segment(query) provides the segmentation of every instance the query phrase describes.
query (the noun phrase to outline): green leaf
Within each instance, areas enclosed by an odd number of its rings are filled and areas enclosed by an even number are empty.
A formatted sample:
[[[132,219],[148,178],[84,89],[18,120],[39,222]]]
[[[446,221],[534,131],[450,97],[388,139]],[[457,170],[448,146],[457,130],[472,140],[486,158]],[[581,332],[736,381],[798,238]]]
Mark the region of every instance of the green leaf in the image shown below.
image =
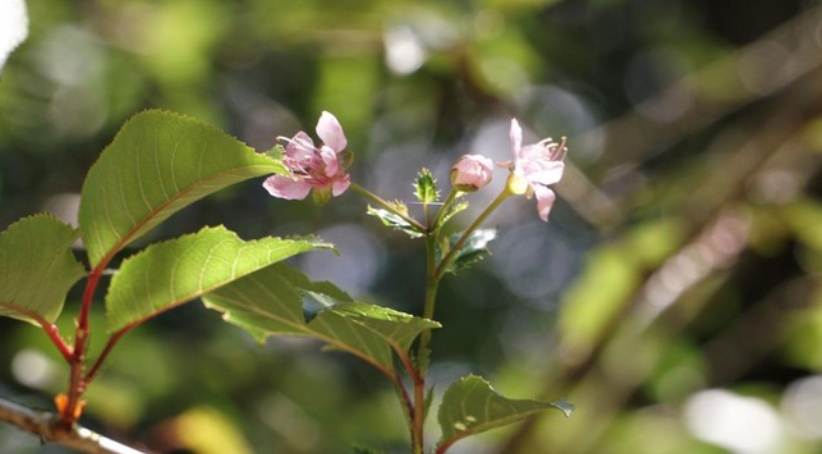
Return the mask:
[[[256,271],[297,254],[331,246],[318,241],[290,240],[270,237],[254,241],[243,242],[236,234],[221,227],[203,229],[197,233],[153,245],[124,261],[118,273],[113,277],[106,299],[109,332],[115,332],[191,300]]]
[[[441,327],[440,323],[430,320],[417,317],[388,308],[360,302],[353,302],[335,305],[329,310],[358,323],[362,325],[391,345],[397,351],[406,352],[418,335],[424,331]]]
[[[420,202],[424,204],[428,204],[438,202],[440,195],[436,185],[436,181],[433,176],[430,170],[426,168],[422,168],[418,175],[414,185],[415,191],[415,195]]]
[[[421,319],[389,309],[357,302],[343,302],[321,311],[307,323],[304,314],[304,300],[307,294],[315,298],[320,295],[336,300],[332,293],[343,293],[327,282],[312,282],[301,272],[283,264],[279,264],[264,269],[202,297],[207,307],[222,312],[225,320],[244,329],[262,343],[268,336],[300,336],[316,338],[327,343],[329,347],[351,353],[376,367],[391,378],[396,378],[391,348],[406,348],[421,330],[439,326],[436,322]]]
[[[379,208],[375,208],[369,205],[367,208],[367,214],[374,216],[380,219],[384,225],[407,234],[412,238],[418,238],[424,235],[416,229],[409,223],[401,217],[385,209]],[[402,204],[403,212],[407,213],[407,208]]]
[[[478,229],[474,231],[457,252],[451,263],[445,271],[453,273],[466,269],[490,255],[487,245],[496,238],[497,233],[496,229]],[[444,255],[456,244],[462,233],[460,232],[451,236],[447,247],[440,254]]]
[[[235,183],[254,177],[286,171],[281,163],[253,150],[234,138],[213,127],[186,117],[161,111],[146,111],[135,116],[127,122],[90,170],[83,186],[79,217],[80,229],[92,265],[96,266],[182,208],[212,193]]]
[[[574,407],[563,399],[552,402],[541,402],[529,400],[513,400],[502,397],[493,390],[488,382],[478,376],[469,375],[450,385],[444,394],[438,413],[438,420],[442,430],[442,436],[439,445],[449,445],[464,437],[482,432],[516,422],[537,413],[550,408],[555,408],[563,412],[567,418],[572,411]]]
[[[387,451],[379,450],[374,448],[358,446],[353,448],[353,453],[356,454],[388,454],[388,452]]]
[[[435,386],[430,386],[427,391],[425,395],[424,406],[424,413],[423,420],[427,420],[428,415],[435,398]]]
[[[447,211],[443,216],[439,224],[440,228],[445,225],[457,214],[467,209],[469,205],[467,201],[463,200],[456,201],[458,202],[453,203],[446,207]]]
[[[6,316],[37,324],[54,322],[60,314],[68,291],[85,273],[83,266],[75,260],[70,250],[71,245],[80,237],[76,230],[49,215],[40,214],[18,220],[0,235],[0,316]]]

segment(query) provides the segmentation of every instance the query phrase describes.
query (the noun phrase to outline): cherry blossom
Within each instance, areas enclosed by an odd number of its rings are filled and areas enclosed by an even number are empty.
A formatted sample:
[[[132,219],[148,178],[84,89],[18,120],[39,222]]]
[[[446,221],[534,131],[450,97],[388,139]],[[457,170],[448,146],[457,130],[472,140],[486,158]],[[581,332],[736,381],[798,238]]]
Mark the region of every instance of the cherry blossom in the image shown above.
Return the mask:
[[[508,189],[515,194],[524,194],[528,198],[535,196],[537,200],[537,210],[540,218],[546,222],[556,197],[555,192],[547,186],[558,183],[562,177],[564,169],[564,157],[567,151],[564,138],[559,142],[555,142],[550,137],[533,144],[522,146],[522,129],[516,119],[512,119],[510,131],[511,145],[515,161],[502,163],[499,165],[508,168],[512,171],[508,181]]]
[[[300,131],[291,139],[286,139],[285,154],[283,161],[290,175],[274,175],[266,179],[263,185],[272,196],[290,200],[302,200],[314,189],[314,199],[321,203],[328,200],[332,195],[336,197],[345,192],[350,185],[350,177],[346,170],[341,154],[347,146],[347,141],[340,123],[334,115],[324,111],[321,116],[316,127],[316,133],[323,143],[318,148],[305,132]]]

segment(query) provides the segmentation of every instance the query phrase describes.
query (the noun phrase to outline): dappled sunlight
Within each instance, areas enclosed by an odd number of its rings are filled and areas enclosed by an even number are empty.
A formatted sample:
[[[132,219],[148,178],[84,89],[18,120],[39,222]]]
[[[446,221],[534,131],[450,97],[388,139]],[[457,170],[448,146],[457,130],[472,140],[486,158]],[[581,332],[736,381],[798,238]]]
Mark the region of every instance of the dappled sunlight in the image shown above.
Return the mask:
[[[413,390],[408,370],[430,361],[426,447],[434,453],[439,435],[437,409],[449,384],[468,374],[481,374],[512,398],[546,401],[567,397],[577,408],[568,420],[556,411],[531,415],[520,424],[455,443],[449,453],[528,454],[806,454],[822,450],[822,118],[822,11],[816,2],[722,2],[670,0],[378,1],[184,0],[65,3],[58,0],[28,0],[29,39],[12,51],[0,48],[0,229],[42,210],[73,228],[84,229],[80,201],[86,182],[105,175],[107,186],[84,208],[107,218],[117,237],[74,242],[65,252],[85,272],[103,262],[98,277],[107,290],[92,295],[88,360],[99,358],[112,331],[119,336],[153,315],[158,319],[123,338],[91,391],[82,421],[164,452],[187,449],[201,453],[351,454],[351,446],[375,446],[380,454],[408,452],[407,414],[387,376]],[[567,153],[547,154],[526,170],[541,178],[549,163],[565,166],[550,182],[556,201],[530,181],[489,216],[482,228],[498,229],[477,239],[489,250],[467,271],[442,273],[429,358],[416,350],[402,358],[386,345],[372,352],[356,342],[376,334],[352,321],[351,338],[310,325],[334,299],[318,290],[329,280],[357,302],[374,303],[419,317],[424,314],[426,246],[382,225],[390,217],[365,214],[379,204],[350,189],[347,182],[400,204],[427,234],[457,178],[470,206],[442,228],[439,247],[450,244],[509,187],[509,177],[517,168],[510,137],[512,117],[522,126],[522,144],[567,144]],[[68,347],[51,351],[48,336],[17,320],[0,319],[0,397],[34,395],[45,407],[70,379],[59,355],[71,356],[83,285],[67,283],[66,312],[57,323]],[[311,298],[293,298],[272,274],[257,274],[258,308],[219,278],[238,264],[173,240],[158,248],[168,261],[140,263],[138,248],[181,235],[192,240],[215,231],[240,251],[266,234],[296,240],[315,234],[336,247],[290,258]],[[222,166],[238,150],[260,163],[291,145],[288,169],[247,167],[249,181],[224,188],[214,181],[165,197],[179,183],[170,176],[190,153],[186,168],[199,166],[201,147],[170,132],[133,131],[136,145],[111,145],[121,124],[138,112],[156,108],[174,111],[227,132],[211,150],[221,178],[234,179],[236,169]],[[313,128],[325,110],[345,126],[345,147],[334,133],[317,139]],[[411,183],[427,168],[440,193],[434,202],[420,202]],[[16,454],[38,449],[36,440],[21,440],[0,426],[0,451]],[[108,286],[136,265],[147,272],[140,287]],[[99,153],[120,147],[140,158],[100,165]],[[454,165],[464,155],[483,155],[481,170]],[[275,200],[262,187],[265,177],[281,184],[269,193],[306,201]],[[539,218],[537,200],[552,207],[546,224]],[[160,116],[153,131],[166,131],[175,122]],[[133,200],[123,194],[155,175]],[[169,220],[143,237],[158,213]],[[334,160],[322,152],[325,139],[333,143]],[[307,131],[315,144],[297,141],[297,131]],[[174,305],[149,306],[168,293]],[[20,270],[4,269],[0,274],[28,279]],[[271,311],[280,302],[291,319]],[[202,310],[201,297],[221,314]],[[0,300],[2,316],[15,305]],[[274,333],[299,336],[268,340]]]

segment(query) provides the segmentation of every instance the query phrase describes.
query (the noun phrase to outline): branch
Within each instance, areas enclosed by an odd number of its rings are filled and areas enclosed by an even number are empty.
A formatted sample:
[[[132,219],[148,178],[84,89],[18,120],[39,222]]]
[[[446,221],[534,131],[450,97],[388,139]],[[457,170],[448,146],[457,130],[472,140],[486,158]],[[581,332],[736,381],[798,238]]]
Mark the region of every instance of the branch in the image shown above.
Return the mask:
[[[67,426],[61,423],[59,415],[46,411],[32,409],[15,403],[0,397],[0,421],[6,422],[32,434],[36,435],[44,442],[55,442],[82,452],[90,454],[148,454],[145,452],[139,451],[102,436],[88,429],[75,425]]]

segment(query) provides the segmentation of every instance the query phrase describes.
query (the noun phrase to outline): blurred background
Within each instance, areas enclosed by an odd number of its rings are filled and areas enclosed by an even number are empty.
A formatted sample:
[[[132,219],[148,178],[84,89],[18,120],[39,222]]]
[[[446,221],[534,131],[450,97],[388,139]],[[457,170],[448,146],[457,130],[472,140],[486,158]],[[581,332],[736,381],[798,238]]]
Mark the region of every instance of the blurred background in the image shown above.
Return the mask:
[[[523,424],[456,443],[453,453],[674,454],[822,453],[822,43],[822,2],[807,0],[336,0],[82,0],[29,0],[30,38],[10,57],[0,79],[0,229],[21,217],[46,209],[72,221],[85,173],[125,119],[145,108],[166,108],[218,125],[262,152],[301,129],[311,132],[322,109],[339,117],[356,157],[352,172],[356,182],[389,199],[412,200],[411,181],[421,167],[430,167],[446,192],[449,165],[468,151],[509,160],[508,124],[516,116],[526,129],[526,143],[549,136],[569,138],[568,170],[548,225],[538,220],[534,200],[512,199],[487,222],[501,231],[488,261],[443,283],[436,317],[446,328],[435,332],[431,379],[439,391],[465,373],[482,373],[505,396],[520,398],[569,398],[578,408],[569,420],[554,411]],[[260,346],[196,302],[163,315],[125,336],[91,390],[84,424],[114,438],[157,452],[212,454],[348,453],[365,444],[392,453],[408,452],[404,421],[391,387],[365,365],[304,340],[279,339]],[[419,314],[425,269],[422,244],[385,229],[365,214],[366,202],[351,191],[325,207],[270,198],[255,180],[216,194],[179,213],[143,243],[223,223],[245,237],[317,233],[339,246],[341,257],[318,252],[294,262],[314,279],[331,279],[358,298]],[[67,383],[67,369],[38,328],[0,318],[0,396],[45,409]],[[11,454],[68,452],[0,424],[0,451]],[[475,213],[493,199],[504,179],[500,170],[494,186],[469,197]],[[80,295],[74,289],[62,319],[63,331],[69,333]],[[93,319],[95,349],[105,343],[101,303]],[[433,414],[429,440],[438,436]]]

